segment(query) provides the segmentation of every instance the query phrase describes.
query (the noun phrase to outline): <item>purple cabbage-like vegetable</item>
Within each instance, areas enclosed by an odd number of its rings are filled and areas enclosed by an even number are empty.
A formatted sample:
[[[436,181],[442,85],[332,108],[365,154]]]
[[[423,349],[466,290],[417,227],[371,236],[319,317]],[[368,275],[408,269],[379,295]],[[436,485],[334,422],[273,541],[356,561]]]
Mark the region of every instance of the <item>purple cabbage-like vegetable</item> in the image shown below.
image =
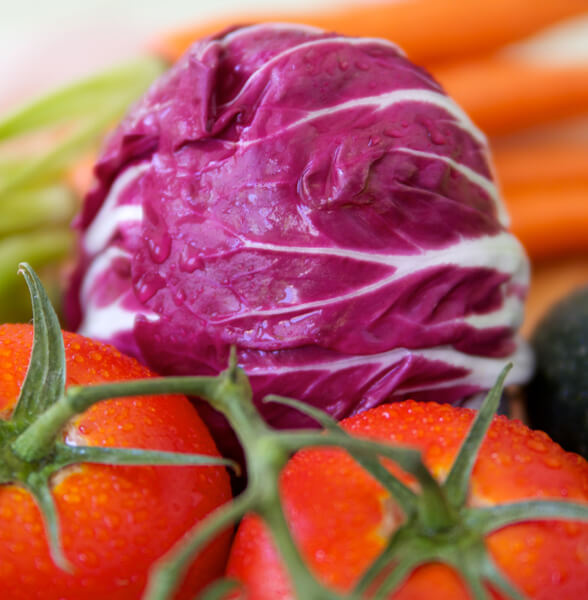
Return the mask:
[[[491,386],[507,359],[516,363],[509,381],[524,381],[531,366],[526,347],[516,336],[528,281],[528,263],[520,244],[507,230],[507,218],[491,174],[485,137],[427,73],[409,62],[395,45],[383,40],[346,38],[307,27],[273,24],[242,28],[196,43],[178,63],[152,87],[113,134],[96,166],[97,182],[80,215],[81,258],[69,296],[69,321],[83,333],[113,343],[163,374],[214,373],[226,367],[230,345],[236,345],[240,364],[249,373],[257,400],[269,392],[300,398],[341,418],[385,401],[408,398],[460,402]],[[280,406],[266,405],[262,411],[275,426],[300,426],[303,417]]]

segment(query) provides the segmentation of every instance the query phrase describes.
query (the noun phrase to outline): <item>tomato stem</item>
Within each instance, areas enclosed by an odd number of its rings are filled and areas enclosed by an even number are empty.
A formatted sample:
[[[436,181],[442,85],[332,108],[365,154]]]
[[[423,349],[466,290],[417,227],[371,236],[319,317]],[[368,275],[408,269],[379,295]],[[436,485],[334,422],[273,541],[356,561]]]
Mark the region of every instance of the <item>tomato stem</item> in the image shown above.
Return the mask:
[[[479,410],[452,466],[443,486],[447,497],[452,506],[458,508],[464,505],[466,501],[472,472],[479,450],[494,416],[498,408],[505,380],[508,373],[512,369],[512,364],[508,364],[502,371],[494,385],[488,393],[486,398]]]
[[[63,396],[55,404],[50,407],[31,424],[12,443],[12,451],[26,462],[32,462],[45,457],[52,452],[57,437],[71,418],[77,414],[76,410],[67,400],[67,396]]]
[[[292,585],[296,591],[296,597],[315,600],[339,600],[341,595],[321,585],[309,570],[296,545],[291,535],[279,496],[278,478],[277,475],[271,486],[271,493],[268,493],[262,506],[264,519],[270,528],[275,543],[288,568]]]
[[[33,314],[34,329],[33,346],[26,376],[21,388],[18,400],[12,416],[12,421],[28,425],[48,407],[54,404],[63,393],[65,386],[65,353],[63,339],[59,321],[38,277],[31,267],[25,263],[20,263],[19,272],[24,277],[30,292]]]
[[[142,600],[167,600],[170,596],[170,590],[175,589],[177,583],[184,575],[196,554],[214,535],[231,526],[249,511],[254,505],[254,497],[252,492],[246,491],[231,502],[222,506],[202,520],[197,527],[192,529],[173,549],[173,553],[166,554],[152,566],[151,573]]]
[[[468,526],[485,535],[512,524],[528,521],[553,519],[583,521],[588,522],[588,505],[569,501],[557,500],[537,499],[517,502],[487,507],[466,508],[464,519]]]
[[[73,572],[73,568],[71,564],[67,559],[64,553],[61,541],[60,526],[54,499],[50,491],[48,479],[43,472],[33,472],[26,478],[25,485],[37,502],[40,509],[44,517],[44,522],[48,540],[51,556],[56,565],[61,569],[69,573]]]
[[[419,522],[423,532],[433,536],[441,532],[447,531],[453,527],[458,523],[458,514],[449,503],[443,490],[439,484],[433,477],[428,469],[423,465],[420,469],[417,475],[421,488],[421,493],[418,497],[417,507],[419,518]]]
[[[396,500],[407,519],[415,512],[416,500],[417,496],[411,489],[384,467],[377,455],[357,451],[348,444],[345,448],[356,461],[376,478],[391,494]],[[342,436],[346,439],[351,437],[331,416],[316,408],[294,399],[276,395],[269,395],[263,399],[263,402],[276,402],[294,408],[304,414],[308,415],[328,431]]]
[[[55,446],[55,453],[52,460],[58,469],[68,465],[86,462],[114,465],[186,466],[226,466],[231,468],[239,475],[240,467],[235,461],[219,457],[197,454],[130,448],[83,446],[69,446],[58,442]]]

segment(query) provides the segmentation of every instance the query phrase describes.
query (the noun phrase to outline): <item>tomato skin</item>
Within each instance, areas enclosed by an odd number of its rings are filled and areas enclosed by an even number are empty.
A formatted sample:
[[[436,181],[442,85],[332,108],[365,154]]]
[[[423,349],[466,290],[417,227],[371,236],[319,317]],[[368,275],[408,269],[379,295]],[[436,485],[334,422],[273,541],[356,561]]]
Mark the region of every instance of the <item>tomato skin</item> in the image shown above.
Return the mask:
[[[386,491],[345,453],[337,449],[308,449],[297,453],[283,471],[280,486],[286,514],[294,536],[311,568],[326,585],[343,591],[350,589],[381,550],[400,519],[398,510]],[[483,444],[473,473],[469,505],[490,505],[531,498],[562,498],[588,501],[588,463],[577,455],[565,452],[541,432],[533,432],[519,422],[496,417]],[[577,600],[588,596],[588,524],[545,521],[515,524],[492,534],[487,539],[490,550],[499,568],[529,596],[539,600]],[[472,411],[445,405],[417,403],[409,401],[375,408],[343,421],[341,426],[355,435],[417,447],[422,450],[426,464],[437,478],[445,477],[474,416]],[[240,525],[231,550],[226,574],[244,582],[247,600],[293,600],[288,580],[265,527],[256,517],[247,517]],[[461,580],[453,570],[439,563],[418,568],[391,598],[398,600],[465,600],[470,597]],[[412,480],[394,465],[388,465],[405,483]],[[493,590],[494,598],[504,598]]]
[[[148,467],[84,464],[65,468],[54,476],[52,484],[60,522],[65,553],[74,568],[72,575],[59,570],[50,559],[43,523],[38,508],[29,493],[17,484],[0,486],[0,597],[4,600],[137,600],[142,595],[149,566],[199,520],[231,497],[228,475],[223,467]],[[218,455],[214,442],[197,413],[185,397],[168,395],[111,400],[97,404],[70,424],[63,436],[68,444],[143,448]],[[153,374],[133,359],[123,356],[113,348],[73,334],[64,333],[68,384],[88,384],[148,377]],[[25,375],[32,342],[32,328],[21,325],[0,325],[0,410],[5,416],[10,413]],[[213,541],[194,564],[177,598],[190,600],[200,588],[222,573],[230,542],[230,531]]]

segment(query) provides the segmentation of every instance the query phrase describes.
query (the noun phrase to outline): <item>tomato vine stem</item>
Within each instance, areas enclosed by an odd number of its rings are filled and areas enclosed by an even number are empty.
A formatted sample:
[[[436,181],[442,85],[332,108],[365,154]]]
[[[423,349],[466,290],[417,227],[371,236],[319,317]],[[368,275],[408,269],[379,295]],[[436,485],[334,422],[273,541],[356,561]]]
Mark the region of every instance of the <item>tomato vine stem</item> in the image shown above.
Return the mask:
[[[486,548],[484,536],[491,531],[522,518],[520,509],[529,510],[528,518],[562,518],[588,520],[588,506],[575,503],[551,501],[535,501],[504,506],[497,514],[497,521],[492,521],[492,509],[469,508],[465,505],[471,473],[478,452],[494,414],[509,365],[505,368],[472,425],[445,484],[439,484],[425,467],[418,451],[349,436],[328,416],[295,400],[273,396],[264,400],[288,404],[315,418],[326,430],[276,431],[267,426],[253,406],[250,387],[246,375],[232,363],[219,377],[224,383],[206,385],[191,378],[171,378],[172,390],[201,397],[226,416],[243,446],[249,479],[247,490],[234,501],[234,523],[246,512],[258,514],[269,527],[276,546],[288,569],[289,579],[297,598],[307,600],[357,600],[369,591],[382,600],[401,584],[418,565],[433,562],[446,563],[460,572],[474,600],[489,599],[487,584],[491,583],[515,600],[522,600],[522,594],[500,574]],[[345,450],[386,487],[399,502],[405,514],[405,521],[393,535],[386,548],[350,593],[344,594],[327,589],[310,573],[290,533],[280,500],[278,486],[279,474],[291,453],[308,446],[338,446]],[[224,509],[219,517],[211,516],[204,527],[198,527],[186,537],[188,541],[178,549],[173,549],[160,565],[154,568],[144,600],[168,600],[179,583],[192,555],[204,542],[203,529],[211,536],[227,525],[231,511]],[[389,474],[380,461],[381,457],[391,459],[417,480],[420,489],[417,494]],[[165,385],[165,379],[155,385]],[[133,381],[130,385],[144,385]]]

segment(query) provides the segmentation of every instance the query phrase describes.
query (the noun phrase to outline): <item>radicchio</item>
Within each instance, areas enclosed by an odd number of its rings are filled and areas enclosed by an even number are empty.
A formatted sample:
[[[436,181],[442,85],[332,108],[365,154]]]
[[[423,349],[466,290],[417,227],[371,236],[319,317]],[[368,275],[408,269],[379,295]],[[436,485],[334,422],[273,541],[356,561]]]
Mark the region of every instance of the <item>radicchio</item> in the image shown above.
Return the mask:
[[[492,385],[506,361],[515,361],[509,381],[524,381],[530,370],[527,348],[517,337],[528,280],[528,262],[518,241],[507,230],[507,217],[491,174],[485,137],[425,71],[411,64],[394,44],[383,40],[349,38],[308,27],[274,24],[239,28],[199,42],[137,103],[110,139],[95,168],[97,184],[87,198],[78,222],[81,233],[81,259],[69,296],[69,320],[81,333],[113,343],[163,374],[213,374],[226,367],[231,344],[237,347],[239,363],[250,376],[256,400],[271,392],[294,397],[324,409],[339,419],[388,400],[411,398],[459,403]],[[264,405],[262,412],[275,426],[297,426],[307,422],[299,415],[278,405]]]

